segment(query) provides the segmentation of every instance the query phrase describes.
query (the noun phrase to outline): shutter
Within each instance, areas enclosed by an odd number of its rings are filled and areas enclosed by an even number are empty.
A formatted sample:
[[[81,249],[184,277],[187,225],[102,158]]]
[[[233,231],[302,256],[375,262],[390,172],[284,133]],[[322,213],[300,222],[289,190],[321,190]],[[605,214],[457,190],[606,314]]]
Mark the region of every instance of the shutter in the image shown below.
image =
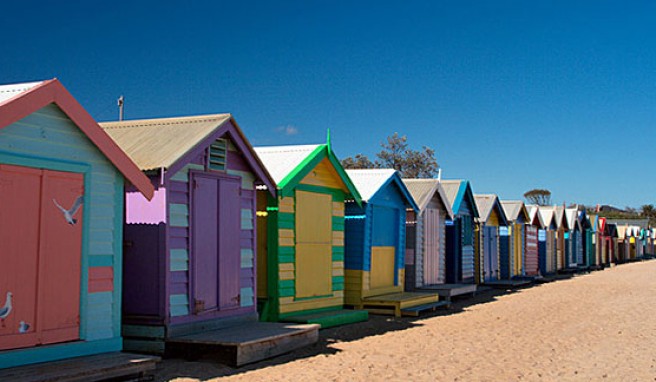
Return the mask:
[[[208,169],[216,171],[226,171],[227,155],[227,141],[224,139],[217,139],[209,146],[208,165]]]

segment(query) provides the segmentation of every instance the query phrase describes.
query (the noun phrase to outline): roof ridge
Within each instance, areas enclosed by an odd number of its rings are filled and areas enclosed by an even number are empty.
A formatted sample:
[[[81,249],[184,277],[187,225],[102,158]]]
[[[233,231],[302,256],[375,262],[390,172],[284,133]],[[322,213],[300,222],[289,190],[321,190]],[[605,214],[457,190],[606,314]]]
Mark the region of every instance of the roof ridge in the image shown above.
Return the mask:
[[[208,122],[220,119],[222,117],[233,116],[229,113],[222,113],[216,114],[198,116],[176,117],[172,117],[148,119],[144,119],[121,121],[108,121],[99,123],[103,128],[110,129],[119,128],[140,127],[158,125],[164,125],[162,126],[194,123],[201,123]],[[161,122],[165,120],[170,120],[166,122]]]

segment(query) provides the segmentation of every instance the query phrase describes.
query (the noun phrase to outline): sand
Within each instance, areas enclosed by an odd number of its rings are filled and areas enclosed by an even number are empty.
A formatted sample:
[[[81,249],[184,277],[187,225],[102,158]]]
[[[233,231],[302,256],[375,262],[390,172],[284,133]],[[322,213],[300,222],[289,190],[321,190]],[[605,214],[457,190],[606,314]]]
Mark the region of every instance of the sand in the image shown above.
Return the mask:
[[[656,381],[656,260],[622,265],[584,275],[512,291],[486,291],[473,298],[459,300],[449,311],[440,311],[425,317],[396,319],[382,316],[371,316],[370,322],[323,330],[318,344],[272,359],[237,369],[219,365],[207,359],[198,362],[170,359],[161,362],[155,376],[157,381],[212,381],[216,380],[271,381],[283,380],[304,381],[378,381],[382,380],[443,381]]]

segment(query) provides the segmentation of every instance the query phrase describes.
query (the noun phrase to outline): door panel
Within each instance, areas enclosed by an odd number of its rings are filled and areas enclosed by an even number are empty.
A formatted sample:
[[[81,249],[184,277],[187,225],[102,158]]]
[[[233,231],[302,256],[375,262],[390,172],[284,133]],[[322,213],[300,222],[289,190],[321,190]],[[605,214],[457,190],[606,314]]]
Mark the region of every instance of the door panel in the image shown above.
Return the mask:
[[[332,295],[332,195],[300,191],[296,191],[296,214],[295,218],[296,236],[296,272],[295,279],[296,297],[301,298]]]
[[[219,230],[218,225],[218,181],[214,178],[201,176],[195,173],[193,177],[192,202],[192,227],[193,231],[192,242],[192,251],[191,255],[193,263],[193,311],[198,314],[203,312],[218,309],[218,242],[217,238]]]
[[[38,264],[39,223],[41,171],[22,168],[14,166],[0,165],[0,241],[2,248],[0,255],[0,309],[4,308],[10,292],[12,309],[0,325],[0,350],[33,346],[38,343],[36,331],[37,270]],[[27,323],[31,326],[27,333],[21,334],[19,328],[21,322]]]
[[[83,206],[78,204],[78,211],[68,220],[54,201],[69,211],[73,211],[77,200],[84,195],[83,176],[79,174],[44,171],[42,193],[41,229],[40,286],[39,306],[42,335],[42,344],[67,341],[78,339],[79,315],[81,247],[83,217]]]
[[[237,308],[240,304],[240,272],[241,262],[240,239],[239,241],[241,226],[241,198],[240,194],[241,180],[229,178],[224,178],[219,181],[219,254],[219,309]]]
[[[425,213],[424,240],[425,249],[424,250],[424,284],[427,285],[435,284],[439,283],[439,276],[440,272],[439,265],[439,257],[440,253],[439,242],[440,237],[439,232],[440,221],[439,210],[428,208]]]
[[[395,268],[394,264],[395,254],[395,247],[384,246],[386,247],[372,247],[372,252],[370,282],[370,288],[372,289],[392,287],[394,286],[394,278]]]

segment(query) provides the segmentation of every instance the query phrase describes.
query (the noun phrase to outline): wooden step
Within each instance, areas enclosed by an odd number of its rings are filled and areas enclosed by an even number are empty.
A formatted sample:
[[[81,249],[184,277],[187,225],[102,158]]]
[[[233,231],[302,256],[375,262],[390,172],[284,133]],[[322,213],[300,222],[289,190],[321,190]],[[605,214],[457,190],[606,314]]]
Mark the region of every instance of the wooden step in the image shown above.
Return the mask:
[[[211,355],[219,362],[236,367],[273,357],[317,342],[320,325],[312,324],[293,324],[262,322],[254,322],[247,324],[182,336],[171,337],[166,340],[166,351],[168,356],[181,356],[191,360],[199,358],[206,354]]]
[[[74,358],[58,361],[41,363],[0,370],[0,381],[43,382],[66,382],[99,381],[116,378],[127,379],[134,381],[141,380],[149,372],[156,368],[156,364],[160,359],[159,357],[138,355],[134,354],[114,352],[104,354]]]
[[[444,307],[445,309],[450,307],[450,301],[439,301],[433,303],[425,304],[413,307],[402,309],[401,312],[402,315],[411,316],[419,316],[420,313],[427,311],[434,311],[438,308]]]
[[[377,296],[373,296],[362,299],[362,304],[357,308],[365,309],[371,313],[376,314],[392,314],[397,317],[402,316],[402,310],[418,306],[434,303],[439,300],[439,295],[435,293],[401,292],[399,293],[395,293]]]

